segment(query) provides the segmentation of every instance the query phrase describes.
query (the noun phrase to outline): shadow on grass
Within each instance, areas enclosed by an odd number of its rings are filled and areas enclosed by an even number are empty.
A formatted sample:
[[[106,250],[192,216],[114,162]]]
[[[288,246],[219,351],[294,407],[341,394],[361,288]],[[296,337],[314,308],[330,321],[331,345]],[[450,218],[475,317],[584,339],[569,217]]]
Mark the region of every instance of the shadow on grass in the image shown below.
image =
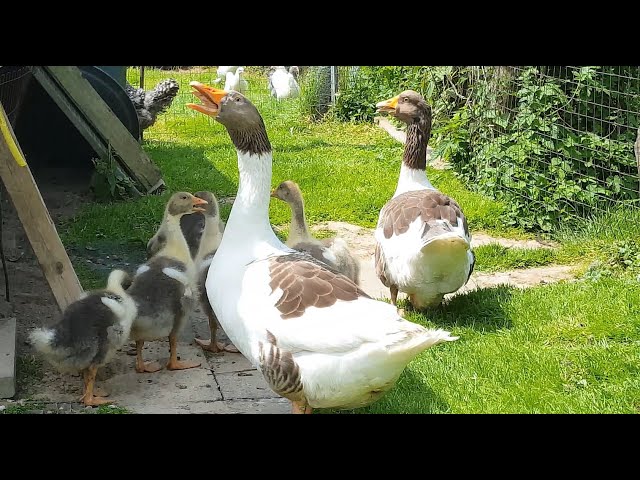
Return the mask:
[[[511,300],[515,287],[504,285],[494,286],[494,287],[478,289],[462,294],[457,295],[444,304],[437,308],[421,312],[428,319],[437,326],[445,328],[462,327],[472,328],[476,330],[489,332],[513,327],[512,322],[507,311],[506,307]],[[404,300],[398,305],[406,310],[406,318],[414,321],[421,321],[421,315],[411,310],[407,302]]]
[[[115,269],[123,270],[133,275],[138,267],[146,261],[146,245],[138,241],[120,242],[112,242],[103,239],[86,246],[75,245],[67,248],[68,253],[83,289],[92,290],[104,287],[111,271]]]
[[[145,149],[161,169],[167,187],[170,192],[184,190],[192,192],[203,190],[208,190],[219,196],[234,195],[237,190],[237,183],[231,180],[216,167],[217,159],[221,162],[236,161],[236,154],[231,144],[221,144],[213,143],[201,146],[167,141],[151,140],[145,144]]]

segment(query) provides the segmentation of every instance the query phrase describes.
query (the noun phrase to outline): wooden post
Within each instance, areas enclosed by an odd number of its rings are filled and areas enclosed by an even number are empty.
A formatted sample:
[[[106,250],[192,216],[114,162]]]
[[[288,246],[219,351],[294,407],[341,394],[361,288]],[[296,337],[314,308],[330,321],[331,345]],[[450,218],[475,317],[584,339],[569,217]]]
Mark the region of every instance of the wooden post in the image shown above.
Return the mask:
[[[71,303],[78,299],[83,290],[68,256],[28,166],[20,166],[19,162],[24,159],[23,155],[4,109],[0,103],[0,114],[8,127],[10,138],[0,133],[0,176],[16,210],[33,250],[37,257],[45,277],[48,282],[59,308],[63,310]],[[11,141],[17,147],[18,152],[10,147]]]
[[[32,70],[34,76],[103,160],[108,160],[107,151],[112,148],[117,161],[123,169],[137,184],[142,192],[148,194],[158,191],[165,186],[159,169],[146,154],[139,143],[131,134],[82,74],[76,66],[35,66]]]

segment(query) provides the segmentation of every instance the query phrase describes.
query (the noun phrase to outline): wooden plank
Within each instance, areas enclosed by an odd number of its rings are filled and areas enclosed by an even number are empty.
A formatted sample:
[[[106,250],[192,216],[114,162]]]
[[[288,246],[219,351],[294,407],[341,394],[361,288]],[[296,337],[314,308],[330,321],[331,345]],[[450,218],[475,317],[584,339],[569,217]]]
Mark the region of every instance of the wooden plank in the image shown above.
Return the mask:
[[[101,159],[106,162],[110,161],[109,148],[109,144],[100,136],[90,124],[87,119],[77,107],[65,94],[56,83],[42,67],[32,67],[32,73],[51,98],[72,123]],[[143,195],[133,186],[128,193],[136,196],[141,196]],[[122,171],[121,167],[117,167],[118,172]]]
[[[105,143],[110,144],[116,155],[117,160],[126,172],[130,176],[143,187],[144,192],[151,193],[164,185],[159,169],[144,152],[137,139],[133,138],[128,130],[116,116],[75,66],[47,66],[43,68],[51,75],[71,101],[75,103],[85,116],[98,135],[105,139]]]
[[[31,245],[58,305],[61,310],[79,297],[83,290],[70,260],[59,236],[28,166],[20,167],[18,161],[11,152],[4,136],[0,134],[0,176],[16,210]],[[0,113],[8,123],[8,119],[1,104]],[[15,135],[9,124],[10,135],[15,139]]]
[[[89,144],[93,148],[100,158],[104,160],[108,159],[108,148],[101,137],[87,122],[87,120],[84,116],[59,88],[55,82],[42,67],[34,67],[32,70],[33,75],[60,109],[69,119]]]

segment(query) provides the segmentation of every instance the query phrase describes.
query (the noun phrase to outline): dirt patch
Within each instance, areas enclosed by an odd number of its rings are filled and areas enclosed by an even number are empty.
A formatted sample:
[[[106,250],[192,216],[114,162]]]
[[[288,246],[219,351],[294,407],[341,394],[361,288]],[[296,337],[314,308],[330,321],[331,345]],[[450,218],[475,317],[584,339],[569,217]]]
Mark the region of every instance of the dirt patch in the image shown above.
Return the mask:
[[[327,221],[329,222],[323,222],[313,225],[310,229],[312,233],[321,230],[329,230],[335,233],[339,237],[345,240],[355,255],[361,259],[365,259],[374,255],[375,247],[375,240],[373,234],[374,230],[343,222]]]
[[[10,294],[10,302],[6,302],[4,295],[5,287],[4,275],[0,275],[0,317],[16,316],[17,322],[17,391],[16,398],[24,398],[48,383],[59,381],[59,376],[40,361],[27,341],[27,336],[32,328],[53,323],[60,315],[57,305],[13,205],[4,186],[0,183],[2,218],[2,237],[7,266]],[[68,168],[38,168],[33,173],[44,201],[52,219],[57,226],[77,213],[81,206],[94,200],[89,188],[90,169],[86,171]],[[70,256],[74,260],[73,250],[67,249]]]

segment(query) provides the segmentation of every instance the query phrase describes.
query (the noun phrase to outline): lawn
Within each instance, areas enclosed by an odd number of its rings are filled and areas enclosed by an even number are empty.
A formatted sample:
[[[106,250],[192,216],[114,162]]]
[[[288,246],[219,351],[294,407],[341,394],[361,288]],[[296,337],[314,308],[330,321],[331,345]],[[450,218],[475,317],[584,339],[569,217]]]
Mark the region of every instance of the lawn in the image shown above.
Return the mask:
[[[640,213],[621,210],[556,232],[553,238],[562,244],[558,250],[505,249],[494,244],[477,248],[477,270],[488,272],[561,263],[578,265],[585,275],[577,281],[521,290],[504,287],[485,289],[462,295],[428,315],[409,313],[407,318],[427,326],[448,328],[461,339],[425,351],[408,366],[394,390],[375,404],[356,413],[639,413],[640,405],[640,256],[636,240]],[[394,192],[403,148],[376,126],[333,122],[311,123],[303,117],[298,100],[278,104],[266,94],[266,80],[257,74],[249,75],[250,94],[263,115],[274,151],[273,186],[289,178],[301,184],[310,224],[331,219],[371,227],[375,225],[379,209]],[[61,229],[64,243],[72,248],[108,249],[143,259],[145,244],[159,223],[167,196],[178,190],[212,190],[221,200],[235,195],[238,178],[236,153],[223,127],[183,106],[192,100],[187,81],[211,82],[211,73],[170,73],[182,83],[181,92],[168,113],[145,134],[144,148],[162,170],[168,192],[128,202],[89,205]],[[427,170],[433,184],[458,200],[466,213],[472,231],[512,237],[528,237],[525,233],[501,225],[502,204],[469,190],[452,171]],[[106,276],[82,264],[77,270],[84,286],[97,286]],[[282,202],[271,202],[270,217],[274,225],[287,225],[290,213]],[[168,74],[164,72],[146,70],[146,89]],[[229,205],[222,206],[223,218],[228,217]]]

